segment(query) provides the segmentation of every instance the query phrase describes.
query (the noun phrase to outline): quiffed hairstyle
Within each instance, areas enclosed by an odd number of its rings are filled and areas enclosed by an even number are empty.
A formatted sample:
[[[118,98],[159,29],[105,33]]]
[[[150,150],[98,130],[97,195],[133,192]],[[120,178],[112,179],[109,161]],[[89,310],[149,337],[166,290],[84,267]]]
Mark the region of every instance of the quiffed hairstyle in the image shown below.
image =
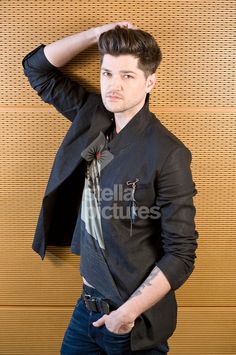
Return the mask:
[[[133,29],[117,25],[115,28],[102,33],[99,38],[98,43],[98,48],[100,55],[100,63],[102,64],[104,54],[109,54],[113,56],[118,56],[124,54],[131,54],[139,59],[138,64],[139,69],[143,70],[146,78],[151,74],[155,72],[160,63],[162,59],[162,54],[159,46],[153,36],[147,32],[139,29]]]

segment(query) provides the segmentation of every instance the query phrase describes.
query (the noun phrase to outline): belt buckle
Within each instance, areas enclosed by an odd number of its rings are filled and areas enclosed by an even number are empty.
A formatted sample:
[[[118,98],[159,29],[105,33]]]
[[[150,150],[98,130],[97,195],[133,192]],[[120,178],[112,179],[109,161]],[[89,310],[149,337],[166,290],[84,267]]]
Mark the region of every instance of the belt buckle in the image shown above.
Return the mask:
[[[97,312],[101,312],[101,311],[106,314],[109,314],[110,312],[110,307],[108,303],[101,298],[95,297],[92,296],[88,294],[84,294],[84,299],[86,306],[90,311],[92,307],[93,312],[94,311]],[[91,308],[90,307],[91,305]]]
[[[93,297],[90,295],[85,293],[84,295],[84,299],[87,300],[91,299]]]
[[[88,310],[92,310],[97,312],[98,311],[96,299],[90,295],[89,294],[85,294],[84,297],[85,304]]]

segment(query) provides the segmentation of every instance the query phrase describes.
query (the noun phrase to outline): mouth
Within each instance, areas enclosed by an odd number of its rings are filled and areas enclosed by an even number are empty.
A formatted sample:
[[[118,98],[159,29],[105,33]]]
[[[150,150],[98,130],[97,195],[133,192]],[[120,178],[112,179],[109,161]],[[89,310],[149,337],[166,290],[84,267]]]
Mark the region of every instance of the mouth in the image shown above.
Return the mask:
[[[116,101],[121,100],[121,97],[113,95],[108,95],[107,98],[109,101]]]

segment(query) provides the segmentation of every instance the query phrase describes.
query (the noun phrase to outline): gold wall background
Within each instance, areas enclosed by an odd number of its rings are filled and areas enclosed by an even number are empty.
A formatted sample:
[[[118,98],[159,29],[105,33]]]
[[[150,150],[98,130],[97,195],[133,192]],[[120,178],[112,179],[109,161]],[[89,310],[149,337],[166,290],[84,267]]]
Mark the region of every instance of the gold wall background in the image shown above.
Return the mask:
[[[179,137],[193,152],[192,170],[198,193],[194,200],[197,210],[196,222],[200,237],[195,270],[190,279],[177,292],[179,308],[177,330],[169,341],[171,350],[169,355],[209,355],[236,354],[236,273],[235,248],[236,244],[235,143],[236,112],[235,91],[235,24],[236,2],[232,0],[212,1],[197,0],[135,1],[77,1],[59,0],[15,1],[0,0],[1,27],[0,56],[1,79],[0,96],[1,138],[0,225],[1,258],[0,265],[0,355],[58,355],[61,342],[75,303],[81,292],[81,281],[79,273],[79,257],[70,253],[69,248],[50,247],[43,262],[31,248],[32,240],[42,199],[54,157],[70,123],[52,107],[42,101],[29,85],[21,64],[23,57],[41,43],[47,44],[65,36],[113,21],[129,20],[141,28],[152,33],[160,44],[163,54],[163,60],[158,71],[158,83],[151,96],[151,109],[169,129]],[[62,69],[69,75],[82,81],[88,87],[99,90],[99,68],[97,50],[95,45]]]

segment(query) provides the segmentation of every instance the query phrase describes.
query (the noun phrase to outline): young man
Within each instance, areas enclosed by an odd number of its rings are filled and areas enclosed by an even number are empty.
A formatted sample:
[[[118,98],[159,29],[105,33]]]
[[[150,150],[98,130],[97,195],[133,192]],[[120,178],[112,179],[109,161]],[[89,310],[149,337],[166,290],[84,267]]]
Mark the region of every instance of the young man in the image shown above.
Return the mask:
[[[167,354],[169,349],[167,341],[176,328],[177,312],[175,292],[188,278],[193,271],[198,234],[195,229],[193,197],[196,192],[190,169],[191,153],[183,143],[162,125],[156,116],[149,111],[149,96],[156,82],[155,72],[161,60],[161,51],[154,38],[150,34],[125,21],[90,29],[84,32],[67,37],[47,45],[42,44],[23,58],[24,71],[30,83],[44,102],[50,103],[72,123],[57,153],[43,200],[32,248],[44,259],[47,245],[70,245],[72,252],[80,255],[80,271],[83,278],[83,292],[77,302],[62,343],[61,354]],[[88,47],[97,42],[101,60],[100,79],[101,95],[89,92],[77,82],[71,80],[58,69]]]

